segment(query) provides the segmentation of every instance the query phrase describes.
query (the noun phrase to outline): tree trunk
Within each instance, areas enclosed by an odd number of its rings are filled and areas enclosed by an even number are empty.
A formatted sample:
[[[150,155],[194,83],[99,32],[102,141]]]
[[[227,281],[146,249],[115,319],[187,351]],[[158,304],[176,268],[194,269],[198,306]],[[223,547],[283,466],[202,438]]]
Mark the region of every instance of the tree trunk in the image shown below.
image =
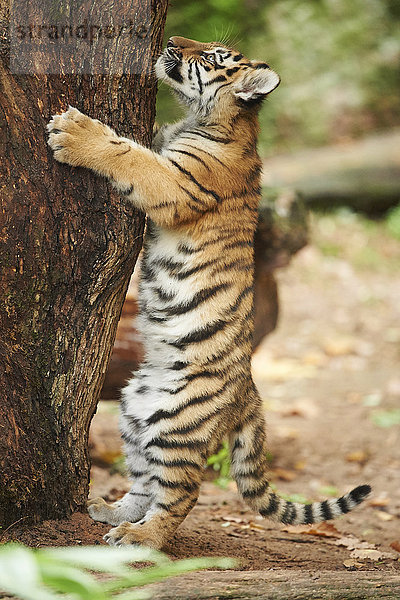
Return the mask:
[[[108,46],[91,44],[89,56],[75,52],[74,61],[79,58],[86,74],[72,75],[35,74],[31,67],[45,64],[47,59],[40,44],[27,53],[32,64],[21,67],[20,71],[34,73],[14,75],[9,69],[10,43],[8,36],[8,0],[0,0],[1,51],[0,60],[0,108],[2,159],[1,169],[0,256],[1,281],[0,294],[0,523],[3,527],[21,519],[29,521],[64,517],[85,505],[89,487],[88,431],[102,384],[128,283],[141,247],[144,217],[116,195],[105,181],[82,169],[73,169],[55,162],[47,145],[46,124],[52,114],[62,111],[70,104],[116,128],[119,134],[127,135],[146,145],[150,144],[155,108],[156,82],[151,73],[151,62],[160,50],[168,0],[155,0],[147,7],[142,0],[120,0],[117,10],[102,4],[100,18],[101,26],[132,14],[149,27],[136,27],[136,38],[108,39]],[[14,0],[14,14],[24,15],[25,22],[46,22],[46,4]],[[98,64],[105,65],[103,73],[117,72],[101,61],[118,54],[124,67],[118,75],[99,74]],[[81,73],[76,67],[68,68],[70,59],[55,47],[60,73]],[[61,1],[56,5],[63,16],[82,7],[82,3]],[[11,59],[15,58],[15,47],[11,45]],[[47,72],[55,73],[51,64]]]

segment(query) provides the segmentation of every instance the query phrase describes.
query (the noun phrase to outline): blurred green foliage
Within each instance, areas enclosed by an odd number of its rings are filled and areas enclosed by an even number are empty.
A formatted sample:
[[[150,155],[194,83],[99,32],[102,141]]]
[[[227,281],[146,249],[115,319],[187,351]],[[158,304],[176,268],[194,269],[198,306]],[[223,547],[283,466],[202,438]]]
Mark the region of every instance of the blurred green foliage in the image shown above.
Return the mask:
[[[266,60],[281,76],[282,84],[268,99],[261,112],[262,131],[260,141],[261,150],[264,155],[305,146],[315,146],[361,135],[371,130],[384,128],[400,122],[400,105],[398,101],[400,44],[400,3],[396,0],[271,0],[267,2],[260,0],[172,0],[167,18],[166,39],[172,35],[181,35],[201,41],[228,39],[250,58]],[[168,90],[161,86],[158,102],[158,121],[163,122],[177,119],[181,113],[175,102],[171,101]]]

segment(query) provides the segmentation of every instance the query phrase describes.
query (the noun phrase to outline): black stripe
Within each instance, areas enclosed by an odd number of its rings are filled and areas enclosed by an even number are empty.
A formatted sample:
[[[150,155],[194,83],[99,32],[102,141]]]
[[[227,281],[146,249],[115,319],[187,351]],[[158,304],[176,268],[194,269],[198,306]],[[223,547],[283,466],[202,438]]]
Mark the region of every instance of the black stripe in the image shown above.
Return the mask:
[[[129,491],[130,496],[131,495],[143,497],[150,497],[150,494],[142,493],[137,492]]]
[[[304,518],[303,523],[307,524],[311,524],[314,523],[314,519],[313,514],[312,504],[308,504],[304,506]]]
[[[347,501],[345,497],[342,497],[337,500],[337,503],[342,513],[344,514],[350,511],[351,510],[348,505]]]
[[[167,511],[181,503],[189,498],[189,494],[185,494],[181,496],[181,497],[174,501],[167,504],[163,503],[158,503],[157,501],[156,506],[157,506]]]
[[[186,376],[187,381],[190,382],[194,380],[195,379],[204,377],[205,378],[209,378],[216,377],[218,376],[218,372],[204,370],[196,373],[193,373]]]
[[[179,170],[189,178],[202,192],[210,195],[214,197],[217,202],[220,203],[221,199],[219,195],[213,190],[208,189],[198,182],[194,176],[177,162],[171,159],[170,160],[171,164],[172,164]]]
[[[189,366],[189,362],[177,361],[173,363],[174,364],[170,367],[168,367],[172,370],[181,370]]]
[[[186,278],[194,274],[199,272],[204,269],[212,265],[214,265],[217,259],[215,258],[200,264],[192,268],[185,271],[181,272],[177,275],[177,279],[181,280]]]
[[[147,449],[154,446],[163,449],[175,449],[179,448],[198,449],[203,448],[208,445],[208,441],[198,440],[191,440],[181,441],[171,440],[167,440],[163,438],[154,438],[147,443],[145,448]]]
[[[197,61],[195,64],[195,69],[199,87],[199,93],[202,94],[203,92],[203,86],[200,73],[199,67]]]
[[[368,485],[361,485],[354,489],[349,493],[351,500],[357,504],[361,502],[369,495],[371,491],[371,487]]]
[[[171,301],[175,297],[175,293],[167,292],[165,291],[161,288],[156,287],[152,287],[152,291],[153,291],[157,294],[160,299],[160,300],[167,301]]]
[[[197,248],[189,247],[183,243],[179,243],[178,248],[178,252],[180,252],[187,255],[191,255],[196,253],[200,250]]]
[[[134,471],[130,470],[129,472],[130,476],[138,478],[148,474],[148,472],[146,471]]]
[[[280,522],[287,524],[292,524],[296,518],[297,516],[297,511],[295,505],[291,502],[287,502],[286,505],[285,510],[281,517],[280,518]]]
[[[236,378],[228,380],[224,383],[222,387],[218,389],[214,392],[193,397],[186,400],[185,403],[180,405],[169,411],[162,409],[155,411],[145,422],[150,425],[154,424],[163,419],[169,419],[174,417],[187,408],[195,405],[202,404],[220,395],[225,391],[227,387],[236,383],[240,376],[237,376]]]
[[[198,307],[202,303],[214,296],[220,291],[225,290],[232,286],[228,283],[223,283],[203,290],[195,294],[192,299],[188,302],[183,304],[174,305],[165,309],[164,310],[165,314],[172,316],[180,315],[190,311]]]
[[[163,434],[172,435],[183,435],[194,431],[200,428],[203,424],[217,416],[220,411],[214,410],[213,412],[201,417],[196,420],[185,426],[176,427],[176,428],[169,429]]]
[[[185,349],[187,345],[195,343],[199,343],[211,338],[220,331],[224,329],[228,323],[226,320],[219,319],[215,322],[210,324],[203,328],[194,330],[185,336],[173,342],[163,341],[170,345],[181,350]]]
[[[244,330],[248,327],[248,323],[243,323],[241,330],[237,334],[232,342],[221,351],[216,354],[209,357],[206,364],[209,365],[213,364],[218,361],[221,360],[231,353],[237,345],[239,339],[242,345],[253,339],[254,332],[250,329],[246,335],[244,335]]]
[[[161,387],[160,391],[167,393],[171,395],[175,395],[187,387],[187,383],[186,383],[174,389],[162,388]]]
[[[272,514],[276,513],[279,507],[279,502],[278,498],[274,492],[270,495],[268,507],[264,508],[259,511],[262,516],[268,516]]]
[[[227,80],[226,76],[221,74],[222,75],[219,75],[213,79],[206,82],[204,85],[206,87],[218,82],[225,81]]]
[[[220,265],[213,268],[213,273],[217,273],[232,269],[236,271],[241,270],[247,270],[254,269],[254,261],[242,258],[238,258],[228,263],[223,263]]]
[[[215,397],[215,393],[212,393],[198,396],[191,398],[181,405],[169,411],[160,409],[153,413],[145,422],[150,425],[154,424],[163,419],[169,419],[174,417],[184,410],[188,407],[204,403]],[[222,389],[216,392],[216,393],[220,393],[225,388],[220,388]]]
[[[241,492],[241,495],[245,498],[253,498],[261,496],[265,493],[269,486],[269,482],[267,481],[266,481],[258,487],[254,489],[250,490],[245,490]]]
[[[206,162],[195,154],[187,151],[176,149],[174,149],[173,152],[175,153],[179,153],[190,157],[196,160],[200,163],[208,170],[210,170],[209,166],[206,163]]]
[[[178,482],[166,480],[158,476],[152,476],[150,480],[158,483],[161,487],[169,489],[183,489],[189,493],[197,489],[198,485],[197,483],[190,484],[184,481],[180,481]]]
[[[194,146],[190,144],[182,144],[181,139],[183,138],[180,138],[180,142],[182,146],[183,145],[192,148],[197,150],[195,151],[199,151],[205,154],[217,162],[222,166],[226,168],[231,168],[226,166],[222,161],[212,154],[205,150],[196,146]],[[189,138],[187,139],[191,139],[193,138]]]
[[[263,472],[260,468],[255,470],[246,472],[244,471],[235,471],[235,478],[246,478],[258,479],[262,476]]]
[[[129,148],[125,151],[115,154],[114,156],[117,157],[124,155],[132,150],[132,148],[131,147],[127,147]]]
[[[193,194],[183,186],[179,184],[179,188],[185,193],[196,203],[201,205],[202,206],[207,207],[207,203],[199,198]]]
[[[231,59],[235,62],[237,62],[243,58],[243,55],[242,54],[238,54],[236,55]]]
[[[230,305],[228,309],[227,310],[228,313],[236,312],[236,311],[240,305],[241,301],[247,296],[253,293],[253,285],[250,285],[242,290],[242,291],[237,298],[234,304]],[[245,320],[253,315],[253,308],[244,318],[243,316],[243,320]]]
[[[232,249],[242,247],[248,247],[253,248],[254,244],[253,241],[241,240],[237,241],[233,241],[228,244],[224,244],[225,249]]]
[[[159,203],[151,205],[151,210],[157,210],[165,208],[172,206],[176,204],[174,201],[163,201]]]
[[[237,438],[234,443],[231,450],[232,454],[236,451],[236,450],[241,449],[245,446],[244,445],[240,440],[241,439]]]
[[[185,133],[188,133],[202,137],[211,141],[213,141],[224,144],[229,144],[233,142],[233,140],[228,138],[216,137],[212,135],[205,132],[201,132],[197,130],[190,129]]]
[[[324,520],[329,520],[333,519],[333,515],[331,509],[329,505],[328,500],[326,500],[320,503],[320,507]]]
[[[229,77],[241,69],[239,68],[241,67],[237,66],[232,68],[227,69],[226,73]]]
[[[193,468],[200,471],[202,470],[202,467],[197,463],[185,459],[181,459],[166,461],[153,457],[148,457],[147,459],[149,463],[153,464],[167,468],[181,468],[185,469],[189,468]]]
[[[196,206],[190,203],[187,205],[190,209],[199,214],[205,213],[204,212],[204,210],[200,209]]]
[[[253,182],[255,178],[259,178],[262,168],[260,164],[256,164],[246,175],[246,182],[249,184]]]

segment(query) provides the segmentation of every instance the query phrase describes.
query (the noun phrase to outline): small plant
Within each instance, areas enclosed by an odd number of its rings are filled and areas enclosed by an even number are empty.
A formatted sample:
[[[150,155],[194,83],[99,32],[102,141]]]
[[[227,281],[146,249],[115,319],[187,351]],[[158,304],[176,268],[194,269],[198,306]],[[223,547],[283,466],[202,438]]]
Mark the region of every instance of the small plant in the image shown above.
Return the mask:
[[[215,454],[211,456],[207,459],[207,465],[212,467],[214,471],[218,472],[218,477],[214,480],[216,484],[225,489],[231,480],[230,473],[230,455],[228,443],[227,441],[223,441],[220,450]]]
[[[200,569],[211,568],[231,568],[235,562],[230,559],[199,558],[177,561],[171,561],[162,553],[143,547],[110,548],[106,547],[80,547],[44,549],[34,550],[18,544],[6,544],[0,548],[0,591],[13,595],[21,600],[134,600],[151,598],[149,591],[136,589],[169,577]],[[136,569],[128,565],[139,562],[150,562],[152,566]],[[96,577],[88,571],[102,573],[103,581]]]
[[[389,211],[388,215],[386,219],[386,224],[388,229],[392,236],[396,238],[396,239],[400,239],[400,204]]]

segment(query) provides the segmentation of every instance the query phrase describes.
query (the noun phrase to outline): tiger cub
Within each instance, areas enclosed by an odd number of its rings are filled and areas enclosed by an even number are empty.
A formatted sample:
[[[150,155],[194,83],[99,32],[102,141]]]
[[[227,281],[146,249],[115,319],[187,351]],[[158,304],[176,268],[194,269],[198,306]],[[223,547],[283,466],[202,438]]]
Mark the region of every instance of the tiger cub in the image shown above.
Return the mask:
[[[280,77],[264,62],[250,61],[237,51],[217,43],[201,43],[180,37],[172,37],[155,65],[157,77],[166,81],[189,110],[183,121],[162,127],[155,137],[153,151],[129,139],[118,137],[112,129],[70,107],[66,113],[54,116],[48,125],[49,143],[58,162],[89,168],[113,181],[125,197],[148,216],[141,273],[139,326],[145,347],[145,360],[122,394],[120,423],[133,487],[121,500],[109,505],[101,497],[89,501],[88,508],[91,518],[115,526],[104,538],[110,545],[142,544],[161,549],[196,503],[207,457],[215,451],[223,436],[229,436],[232,472],[240,492],[251,508],[282,523],[310,523],[330,519],[349,511],[369,495],[369,486],[360,486],[343,497],[305,506],[283,500],[271,490],[267,475],[267,451],[261,401],[251,376],[250,365],[253,329],[253,240],[257,222],[261,164],[257,151],[258,113],[262,100],[279,85]]]

